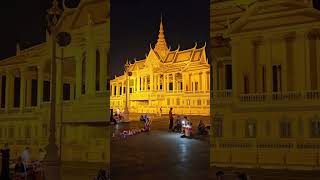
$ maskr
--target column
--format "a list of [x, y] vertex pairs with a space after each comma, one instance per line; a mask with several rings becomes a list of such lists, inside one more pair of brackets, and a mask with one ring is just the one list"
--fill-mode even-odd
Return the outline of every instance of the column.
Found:
[[26, 104], [25, 102], [26, 98], [26, 77], [25, 79], [26, 74], [26, 70], [23, 66], [20, 70], [20, 112], [23, 112], [24, 109]]
[[29, 75], [25, 78], [27, 78], [26, 81], [26, 96], [25, 94], [26, 100], [26, 107], [31, 107], [31, 92], [32, 80], [30, 79], [30, 75]]
[[141, 79], [139, 75], [137, 77], [137, 91], [140, 92], [140, 87]]
[[284, 52], [285, 56], [284, 61], [282, 61], [283, 68], [282, 66], [281, 69], [281, 76], [283, 77], [280, 77], [282, 82], [281, 84], [281, 88], [282, 92], [287, 92], [288, 84], [287, 82], [288, 78], [287, 61], [288, 57], [287, 56], [287, 41], [285, 38], [282, 43], [282, 45], [284, 48]]
[[121, 88], [121, 94], [124, 95], [124, 94], [125, 90], [124, 92], [125, 86], [124, 85], [124, 81], [122, 81]]
[[82, 89], [82, 60], [80, 54], [81, 54], [80, 52], [76, 58], [76, 98], [78, 101], [81, 95]]
[[106, 48], [99, 48], [100, 56], [100, 83], [99, 81], [100, 85], [100, 89], [102, 92], [106, 92], [107, 80], [107, 76], [108, 72], [106, 71], [108, 71], [107, 66], [108, 57], [107, 56], [108, 53]]
[[56, 104], [58, 104], [62, 103], [62, 89], [63, 85], [62, 82], [63, 84], [62, 73], [62, 61], [60, 59], [56, 59], [56, 83], [57, 81], [56, 86]]
[[266, 52], [267, 50], [266, 57], [266, 65], [267, 65], [266, 69], [266, 73], [267, 79], [266, 77], [267, 85], [267, 93], [270, 94], [272, 93], [272, 62], [271, 64], [272, 56], [272, 40], [270, 37], [268, 40], [267, 38], [266, 47]]
[[144, 76], [144, 90], [147, 91], [148, 91], [147, 82], [147, 76]]
[[[306, 64], [306, 60], [305, 55], [306, 51], [305, 44], [306, 43], [305, 38], [305, 32], [303, 31], [299, 32], [299, 30], [296, 35], [296, 38], [294, 42], [294, 45], [293, 50], [294, 48], [293, 55], [293, 68], [294, 66], [293, 74], [293, 78], [295, 82], [294, 85], [294, 91], [302, 91], [306, 90], [306, 67], [305, 69]], [[268, 73], [267, 76], [269, 76]]]
[[157, 76], [157, 90], [160, 91], [160, 77], [161, 77], [159, 73]]
[[43, 78], [44, 80], [43, 75], [43, 70], [41, 66], [38, 66], [37, 69], [38, 80], [37, 95], [37, 107], [40, 108], [43, 100]]
[[73, 81], [70, 81], [70, 101], [73, 101], [75, 96], [74, 91], [75, 93], [75, 89], [74, 82]]
[[317, 65], [317, 87], [319, 91], [320, 89], [320, 37], [319, 32], [318, 32], [316, 40], [316, 55], [317, 61], [316, 59]]
[[150, 74], [150, 91], [153, 91], [154, 89], [154, 74]]
[[12, 92], [12, 88], [11, 86], [12, 82], [11, 84], [12, 79], [12, 75], [10, 71], [8, 70], [7, 69], [6, 76], [6, 82], [5, 97], [5, 108], [7, 112], [12, 106], [11, 107], [12, 103], [12, 97], [13, 99]]
[[91, 23], [88, 24], [87, 28], [87, 39], [86, 50], [87, 54], [86, 63], [86, 95], [87, 95], [91, 96], [95, 94], [96, 73], [96, 48], [94, 42], [94, 37], [93, 26], [92, 22], [90, 21]]
[[167, 74], [163, 74], [162, 87], [164, 92], [167, 92]]
[[134, 77], [133, 79], [134, 83], [133, 92], [134, 94], [136, 92], [137, 84], [136, 86], [137, 82], [136, 84], [137, 78], [138, 77]]
[[201, 78], [200, 76], [201, 81], [201, 85], [202, 91], [207, 91], [206, 85], [207, 87], [207, 79], [206, 72], [204, 71], [200, 74]]
[[307, 34], [307, 36], [305, 40], [305, 51], [306, 55], [305, 53], [306, 60], [305, 58], [306, 66], [306, 71], [305, 69], [306, 75], [306, 80], [307, 90], [311, 90], [312, 89], [311, 86], [311, 76], [310, 59], [310, 44], [309, 46], [310, 40], [312, 36], [309, 31]]

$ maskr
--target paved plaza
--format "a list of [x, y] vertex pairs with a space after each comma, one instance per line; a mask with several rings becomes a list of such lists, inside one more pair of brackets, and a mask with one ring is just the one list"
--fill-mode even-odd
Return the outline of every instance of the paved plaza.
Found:
[[[153, 122], [151, 132], [147, 133], [143, 133], [122, 139], [113, 138], [111, 142], [111, 180], [137, 179], [141, 180], [160, 179], [191, 179], [208, 179], [209, 161], [209, 138], [198, 138], [192, 139], [180, 138], [181, 135], [176, 133], [168, 132], [168, 119], [158, 119]], [[132, 122], [130, 123], [124, 123], [113, 127], [115, 132], [130, 128], [141, 127], [144, 125], [139, 122]], [[193, 122], [195, 128], [198, 123], [196, 119]]]

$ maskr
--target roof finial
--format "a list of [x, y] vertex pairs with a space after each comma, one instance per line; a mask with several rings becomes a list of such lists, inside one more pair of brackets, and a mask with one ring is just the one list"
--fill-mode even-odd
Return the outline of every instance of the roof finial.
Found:
[[168, 51], [169, 51], [166, 43], [164, 32], [163, 21], [162, 17], [162, 13], [161, 12], [161, 17], [159, 33], [157, 42], [154, 49], [160, 56], [164, 57], [166, 56]]

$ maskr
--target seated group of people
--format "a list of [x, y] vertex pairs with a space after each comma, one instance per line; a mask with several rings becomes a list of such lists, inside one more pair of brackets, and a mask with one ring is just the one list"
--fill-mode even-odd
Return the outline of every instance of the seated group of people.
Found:
[[[177, 132], [185, 134], [184, 133], [184, 129], [187, 127], [192, 128], [192, 122], [189, 120], [188, 120], [187, 116], [181, 117], [179, 116], [176, 120], [174, 128], [172, 130], [173, 132]], [[207, 135], [208, 133], [208, 127], [204, 124], [203, 120], [200, 120], [198, 127], [198, 134], [201, 135]]]

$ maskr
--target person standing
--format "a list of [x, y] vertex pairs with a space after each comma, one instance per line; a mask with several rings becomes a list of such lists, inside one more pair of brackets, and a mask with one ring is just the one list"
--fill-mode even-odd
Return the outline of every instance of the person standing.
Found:
[[172, 112], [173, 108], [171, 106], [169, 113], [169, 119], [170, 121], [169, 126], [169, 130], [172, 130], [173, 126], [173, 119], [174, 121], [173, 117], [173, 113]]
[[22, 154], [22, 161], [24, 165], [24, 166], [26, 169], [25, 170], [27, 171], [29, 163], [30, 157], [29, 147], [26, 147]]
[[11, 179], [9, 177], [9, 167], [10, 153], [10, 149], [8, 147], [8, 143], [5, 143], [3, 149], [1, 149], [2, 158], [2, 162], [1, 177], [0, 179], [3, 180], [7, 180]]

